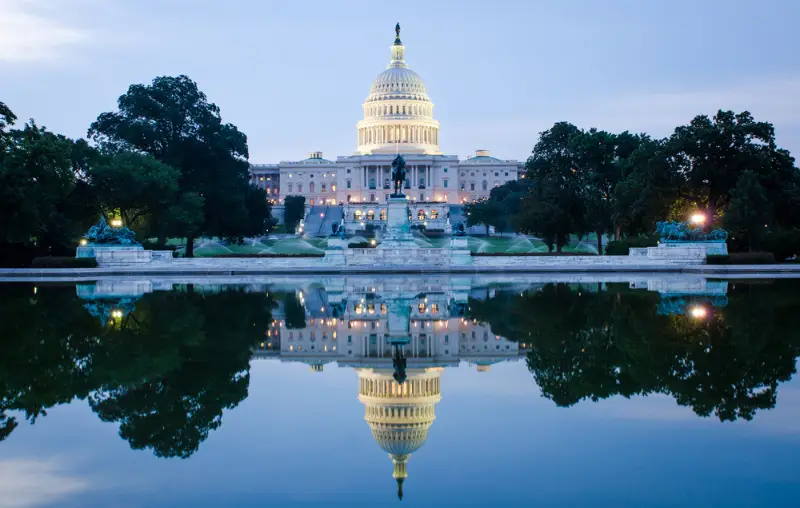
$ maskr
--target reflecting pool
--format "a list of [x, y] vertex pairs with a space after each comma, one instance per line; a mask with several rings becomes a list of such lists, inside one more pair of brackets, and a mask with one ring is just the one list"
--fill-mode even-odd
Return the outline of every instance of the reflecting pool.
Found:
[[800, 384], [794, 379], [800, 350], [800, 280], [722, 280], [685, 276], [402, 276], [105, 279], [79, 282], [20, 282], [0, 284], [0, 506], [368, 506], [713, 507], [794, 506], [800, 496]]

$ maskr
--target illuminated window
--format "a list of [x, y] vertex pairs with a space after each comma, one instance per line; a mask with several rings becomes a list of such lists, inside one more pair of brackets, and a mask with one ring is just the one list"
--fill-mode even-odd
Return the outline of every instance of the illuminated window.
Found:
[[433, 314], [437, 314], [439, 309], [438, 308], [438, 304], [434, 303], [432, 303], [431, 306], [431, 313]]
[[362, 217], [362, 211], [360, 210], [355, 210], [354, 213], [354, 218], [356, 221], [360, 221]]
[[381, 209], [379, 215], [379, 219], [382, 221], [386, 221], [387, 217], [387, 213], [386, 209]]
[[374, 220], [374, 210], [369, 210], [367, 213], [367, 220]]
[[426, 218], [425, 211], [421, 209], [418, 212], [418, 220], [424, 221]]
[[439, 213], [437, 209], [433, 209], [430, 213], [430, 219], [438, 219], [439, 215]]

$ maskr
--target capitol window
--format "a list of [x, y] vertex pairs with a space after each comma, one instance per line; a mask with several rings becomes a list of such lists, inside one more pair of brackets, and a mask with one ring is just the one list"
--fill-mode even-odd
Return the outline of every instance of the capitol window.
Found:
[[374, 220], [374, 210], [369, 210], [367, 213], [367, 220]]
[[473, 182], [471, 183], [470, 184], [470, 189], [471, 191], [475, 191], [475, 183]]
[[315, 185], [312, 181], [309, 185], [309, 191], [310, 193], [314, 193], [315, 191]]
[[424, 221], [426, 217], [425, 212], [424, 210], [420, 209], [418, 212], [418, 220], [423, 221]]
[[323, 193], [326, 192], [327, 188], [326, 190], [326, 184], [322, 184], [321, 186], [321, 190]]
[[379, 215], [380, 220], [382, 221], [386, 221], [387, 217], [387, 213], [386, 209], [381, 209]]
[[293, 187], [292, 183], [290, 183], [287, 185], [288, 189], [288, 193], [291, 193], [293, 189]]
[[331, 186], [331, 190], [332, 192], [336, 192], [336, 186], [335, 184]]
[[351, 180], [347, 180], [346, 183], [346, 188], [349, 189], [351, 188]]
[[361, 220], [362, 215], [362, 211], [360, 210], [355, 210], [354, 215], [354, 219], [358, 221]]
[[433, 209], [430, 213], [430, 218], [433, 220], [438, 219], [439, 215], [439, 213], [437, 209]]
[[298, 184], [297, 188], [297, 192], [300, 193], [304, 192], [302, 190], [302, 184]]

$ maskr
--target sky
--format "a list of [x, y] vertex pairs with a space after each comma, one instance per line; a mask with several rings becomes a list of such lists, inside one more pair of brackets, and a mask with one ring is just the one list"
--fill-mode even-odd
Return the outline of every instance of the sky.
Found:
[[155, 76], [187, 74], [221, 110], [223, 118], [247, 134], [251, 163], [268, 163], [302, 159], [311, 151], [323, 151], [326, 158], [352, 154], [356, 148], [356, 129], [372, 80], [388, 65], [396, 21], [401, 23], [407, 63], [423, 78], [441, 124], [441, 150], [465, 158], [478, 149], [489, 149], [497, 158], [525, 160], [541, 132], [560, 120], [616, 132], [627, 130], [663, 137], [698, 114], [713, 114], [719, 109], [748, 110], [759, 120], [775, 124], [778, 145], [800, 154], [800, 41], [795, 31], [800, 15], [800, 2], [793, 0], [663, 0], [391, 1], [151, 0], [0, 0], [0, 97], [23, 122], [30, 118], [69, 137], [84, 137], [90, 123], [102, 112], [116, 110], [116, 100], [131, 84], [150, 83]]

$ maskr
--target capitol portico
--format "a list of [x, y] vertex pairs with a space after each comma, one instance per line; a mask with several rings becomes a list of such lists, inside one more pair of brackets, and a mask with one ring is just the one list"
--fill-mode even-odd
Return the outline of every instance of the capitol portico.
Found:
[[287, 195], [304, 195], [307, 206], [347, 205], [351, 203], [366, 203], [379, 205], [387, 202], [391, 193], [391, 162], [398, 152], [406, 158], [407, 170], [404, 192], [410, 201], [423, 205], [430, 203], [457, 205], [488, 197], [491, 189], [523, 176], [524, 163], [492, 157], [488, 150], [476, 150], [474, 157], [461, 160], [455, 155], [445, 155], [440, 146], [440, 124], [434, 117], [434, 104], [421, 77], [408, 66], [398, 23], [387, 68], [376, 77], [362, 106], [363, 118], [356, 125], [356, 149], [355, 154], [326, 159], [320, 151], [311, 152], [307, 158], [296, 161], [284, 161], [277, 164], [251, 164], [251, 182], [264, 190], [272, 203], [281, 204]]

